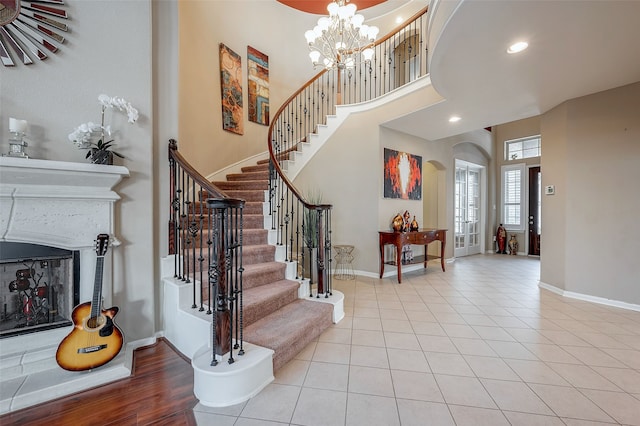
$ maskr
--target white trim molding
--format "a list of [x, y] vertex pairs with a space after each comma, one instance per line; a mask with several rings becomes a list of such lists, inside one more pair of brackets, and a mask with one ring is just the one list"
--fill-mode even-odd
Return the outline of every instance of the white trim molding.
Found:
[[538, 284], [539, 287], [545, 289], [562, 296], [584, 301], [606, 305], [640, 312], [640, 305], [605, 298], [567, 291], [561, 289], [552, 285], [539, 281]]

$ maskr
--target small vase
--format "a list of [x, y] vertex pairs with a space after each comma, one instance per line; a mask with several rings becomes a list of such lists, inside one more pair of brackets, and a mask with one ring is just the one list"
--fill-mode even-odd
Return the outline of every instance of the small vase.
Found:
[[110, 151], [101, 150], [96, 148], [91, 148], [91, 152], [89, 158], [92, 164], [96, 164], [113, 165], [113, 153]]

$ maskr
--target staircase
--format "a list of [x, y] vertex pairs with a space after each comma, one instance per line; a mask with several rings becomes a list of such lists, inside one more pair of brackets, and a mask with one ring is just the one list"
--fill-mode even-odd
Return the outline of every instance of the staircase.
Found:
[[274, 350], [273, 370], [277, 371], [333, 323], [333, 305], [299, 298], [300, 282], [286, 277], [286, 264], [276, 260], [276, 246], [269, 244], [263, 205], [265, 193], [268, 189], [269, 167], [269, 160], [263, 160], [256, 165], [242, 168], [242, 173], [227, 175], [227, 181], [216, 181], [212, 183], [231, 197], [246, 200], [243, 216], [244, 227], [243, 234], [243, 267], [244, 341]]
[[[239, 173], [227, 173], [225, 181], [212, 181], [214, 185], [230, 197], [245, 200], [243, 211], [242, 254], [242, 276], [243, 330], [244, 354], [240, 356], [237, 350], [217, 358], [218, 364], [211, 367], [212, 314], [207, 314], [208, 288], [204, 286], [202, 295], [198, 294], [199, 282], [185, 281], [173, 276], [174, 258], [170, 256], [164, 259], [163, 323], [165, 337], [181, 352], [191, 358], [194, 371], [194, 393], [204, 406], [227, 406], [243, 402], [255, 395], [274, 379], [273, 373], [281, 368], [332, 324], [340, 321], [344, 315], [342, 294], [335, 291], [331, 297], [310, 298], [309, 280], [297, 278], [297, 262], [285, 261], [287, 246], [275, 244], [277, 231], [271, 229], [268, 198], [269, 174], [269, 160], [261, 160], [255, 165], [242, 167]], [[208, 267], [209, 258], [197, 263], [188, 253], [186, 263]], [[191, 242], [196, 245], [206, 245], [207, 235], [197, 235]], [[189, 206], [190, 212], [199, 212], [202, 201], [194, 201]], [[205, 309], [194, 308], [194, 294], [198, 295], [196, 302], [205, 301]], [[198, 279], [206, 280], [206, 271], [203, 277]], [[202, 252], [206, 258], [207, 249]]]

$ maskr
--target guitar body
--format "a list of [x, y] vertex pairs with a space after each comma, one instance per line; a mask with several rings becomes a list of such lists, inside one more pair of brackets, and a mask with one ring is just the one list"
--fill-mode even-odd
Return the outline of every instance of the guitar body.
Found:
[[91, 302], [86, 302], [75, 307], [72, 313], [73, 329], [59, 344], [56, 354], [56, 360], [63, 369], [71, 371], [79, 371], [88, 370], [102, 366], [114, 358], [121, 350], [123, 343], [123, 334], [113, 321], [120, 308], [114, 307], [107, 309], [102, 309], [102, 281], [104, 258], [108, 246], [109, 236], [105, 234], [99, 234], [96, 243], [96, 250], [97, 258], [93, 297]]
[[63, 369], [73, 371], [89, 370], [104, 365], [115, 357], [121, 349], [123, 344], [123, 334], [114, 322], [114, 318], [118, 311], [118, 307], [102, 310], [99, 316], [91, 319], [91, 303], [87, 302], [76, 306], [73, 311], [72, 318], [75, 328], [61, 341], [56, 354], [56, 360]]

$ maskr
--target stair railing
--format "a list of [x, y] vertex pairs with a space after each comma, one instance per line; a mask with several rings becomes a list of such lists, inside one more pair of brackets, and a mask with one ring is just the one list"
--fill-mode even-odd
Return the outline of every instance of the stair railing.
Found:
[[270, 195], [269, 202], [273, 229], [278, 231], [277, 244], [287, 246], [287, 260], [299, 262], [298, 278], [309, 275], [312, 286], [317, 280], [317, 296], [324, 293], [327, 298], [331, 293], [331, 205], [314, 203], [304, 197], [288, 178], [285, 171], [287, 162], [297, 149], [300, 143], [306, 142], [309, 134], [316, 132], [318, 125], [326, 124], [326, 117], [335, 113], [335, 105], [359, 103], [377, 98], [427, 74], [427, 9], [426, 7], [375, 43], [375, 56], [369, 63], [362, 63], [353, 68], [341, 70], [323, 70], [305, 84], [285, 102], [275, 114], [268, 132], [268, 142], [270, 157]]
[[244, 355], [243, 340], [242, 252], [244, 200], [230, 198], [195, 170], [178, 151], [176, 140], [169, 141], [170, 191], [169, 254], [174, 254], [174, 277], [192, 285], [192, 308], [212, 316], [212, 333], [211, 337], [212, 359], [211, 366], [218, 365], [218, 358], [229, 353], [228, 360], [230, 364], [234, 362], [233, 349], [237, 350], [237, 355]]

